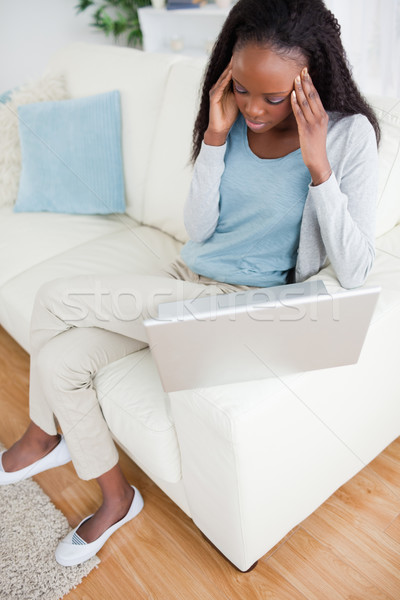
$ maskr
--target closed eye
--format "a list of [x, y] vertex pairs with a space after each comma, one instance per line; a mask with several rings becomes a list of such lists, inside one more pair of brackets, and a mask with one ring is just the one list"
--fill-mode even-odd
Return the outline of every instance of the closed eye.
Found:
[[[265, 100], [268, 104], [272, 105], [276, 105], [280, 104], [286, 100], [285, 96], [284, 98], [279, 98], [275, 99], [265, 98]], [[242, 87], [235, 82], [233, 82], [234, 91], [239, 94], [244, 94], [248, 93], [246, 89]]]
[[267, 98], [265, 99], [268, 104], [275, 105], [281, 104], [286, 98], [275, 99], [271, 99]]
[[237, 85], [239, 84], [234, 83], [234, 89], [237, 93], [242, 94], [247, 93], [247, 89], [246, 91], [245, 89], [240, 87], [240, 86]]

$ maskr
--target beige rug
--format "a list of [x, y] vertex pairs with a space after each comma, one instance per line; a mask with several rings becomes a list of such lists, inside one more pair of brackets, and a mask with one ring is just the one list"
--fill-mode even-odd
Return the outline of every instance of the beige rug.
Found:
[[55, 560], [54, 553], [58, 543], [68, 532], [70, 528], [67, 519], [54, 505], [36, 482], [31, 479], [8, 486], [0, 486], [0, 600], [58, 600], [79, 584], [82, 580], [100, 561], [96, 556], [85, 563], [74, 567], [61, 567]]

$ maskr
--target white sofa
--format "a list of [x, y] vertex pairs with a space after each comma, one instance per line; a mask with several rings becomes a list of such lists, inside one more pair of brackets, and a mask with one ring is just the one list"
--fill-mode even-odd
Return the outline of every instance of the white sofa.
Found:
[[[244, 572], [400, 434], [400, 389], [398, 347], [400, 328], [400, 100], [373, 98], [372, 103], [376, 108], [383, 127], [380, 164], [376, 261], [366, 285], [382, 285], [382, 293], [358, 365], [310, 372], [294, 376], [164, 394], [148, 348], [108, 366], [98, 374], [95, 381], [104, 415], [117, 442], [187, 515], [227, 558]], [[181, 212], [192, 174], [188, 163], [192, 130], [204, 60], [144, 53], [130, 49], [75, 43], [55, 55], [47, 70], [65, 73], [72, 98], [118, 89], [122, 92], [123, 146], [127, 215], [97, 216], [13, 213], [11, 207], [0, 209], [0, 323], [29, 353], [29, 324], [35, 292], [45, 281], [61, 276], [112, 271], [150, 273], [175, 257], [186, 238]], [[319, 275], [331, 289], [339, 285], [329, 265]]]

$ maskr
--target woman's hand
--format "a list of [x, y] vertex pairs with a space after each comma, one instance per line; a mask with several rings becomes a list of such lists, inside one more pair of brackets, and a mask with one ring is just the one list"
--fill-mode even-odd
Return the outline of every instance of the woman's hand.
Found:
[[208, 145], [224, 145], [230, 129], [237, 117], [238, 113], [238, 109], [234, 94], [231, 88], [232, 74], [232, 58], [228, 65], [209, 92], [210, 102], [209, 124], [204, 136], [204, 142]]
[[291, 95], [291, 101], [292, 107], [297, 123], [303, 160], [310, 172], [313, 185], [318, 185], [327, 180], [330, 176], [332, 171], [328, 159], [326, 149], [327, 131], [329, 118], [323, 106], [318, 93], [313, 84], [306, 68], [304, 68], [299, 76], [295, 77], [294, 89]]

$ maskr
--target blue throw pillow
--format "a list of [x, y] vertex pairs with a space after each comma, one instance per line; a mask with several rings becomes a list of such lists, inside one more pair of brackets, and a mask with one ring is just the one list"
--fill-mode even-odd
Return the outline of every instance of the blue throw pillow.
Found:
[[124, 186], [121, 141], [121, 116], [119, 91], [113, 91], [94, 96], [53, 102], [43, 102], [20, 106], [18, 110], [22, 158], [22, 167], [18, 197], [14, 208], [15, 212], [38, 212], [45, 211], [62, 213], [93, 214], [124, 213], [125, 207]]

